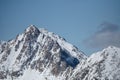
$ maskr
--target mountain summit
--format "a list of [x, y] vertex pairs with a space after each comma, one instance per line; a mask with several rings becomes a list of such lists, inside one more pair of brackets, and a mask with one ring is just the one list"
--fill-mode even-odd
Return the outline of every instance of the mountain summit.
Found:
[[103, 50], [96, 53], [94, 53], [85, 61], [81, 64], [82, 66], [77, 67], [75, 71], [73, 72], [75, 73], [74, 76], [76, 77], [72, 77], [72, 80], [120, 80], [120, 48], [119, 48], [112, 46], [108, 46], [110, 47], [106, 48]]
[[115, 47], [111, 46], [103, 50], [96, 53], [94, 53], [89, 57], [86, 56], [83, 52], [78, 50], [76, 47], [69, 43], [63, 38], [57, 35], [52, 32], [48, 32], [46, 29], [42, 28], [39, 29], [33, 25], [31, 25], [21, 34], [17, 35], [15, 39], [7, 41], [0, 41], [0, 80], [120, 80], [120, 48]]
[[[43, 77], [44, 80], [47, 75], [48, 80], [49, 78], [50, 80], [52, 75], [56, 80], [59, 77], [59, 78], [64, 79], [71, 75], [70, 71], [72, 71], [77, 65], [81, 63], [81, 61], [86, 59], [87, 57], [75, 47], [71, 44], [65, 41], [66, 40], [57, 35], [44, 29], [39, 29], [33, 25], [31, 25], [26, 29], [25, 29], [24, 33], [23, 33], [19, 35], [14, 39], [10, 41], [6, 42], [1, 42], [0, 47], [0, 79], [15, 79], [28, 80], [32, 80], [32, 78], [30, 79], [25, 78], [28, 77], [30, 75], [36, 74], [40, 76], [38, 77]], [[34, 71], [31, 73], [29, 73], [29, 71]], [[66, 74], [70, 74], [68, 75], [66, 77]], [[62, 78], [59, 76], [63, 76], [63, 78]], [[42, 76], [44, 75], [45, 77]]]

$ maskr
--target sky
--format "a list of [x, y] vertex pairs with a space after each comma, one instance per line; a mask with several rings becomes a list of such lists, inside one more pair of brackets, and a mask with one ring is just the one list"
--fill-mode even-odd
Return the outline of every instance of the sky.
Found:
[[17, 34], [23, 33], [26, 28], [30, 25], [32, 24], [39, 28], [44, 28], [51, 32], [53, 32], [63, 37], [69, 42], [74, 45], [78, 47], [78, 49], [84, 52], [85, 54], [90, 55], [95, 52], [101, 50], [106, 47], [110, 45], [120, 47], [120, 0], [0, 0], [0, 40], [4, 40], [6, 41], [15, 38]]

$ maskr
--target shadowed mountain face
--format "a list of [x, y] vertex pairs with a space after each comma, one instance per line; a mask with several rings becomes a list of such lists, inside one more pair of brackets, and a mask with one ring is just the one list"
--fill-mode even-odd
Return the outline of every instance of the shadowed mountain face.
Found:
[[67, 66], [72, 66], [74, 69], [78, 63], [79, 65], [79, 60], [77, 58], [73, 57], [70, 55], [69, 54], [67, 51], [61, 51], [61, 60], [66, 62], [67, 64]]
[[3, 41], [0, 42], [0, 80], [120, 80], [120, 48], [115, 47], [111, 46], [105, 49], [104, 50], [93, 54], [89, 57], [86, 56], [74, 46], [66, 41], [65, 40], [65, 39], [55, 34], [44, 29], [39, 29], [37, 28], [33, 25], [32, 25], [26, 29], [25, 30], [22, 34], [16, 35], [18, 36], [14, 39], [7, 42]]
[[[37, 28], [33, 25], [29, 26], [24, 32], [16, 37], [16, 39], [14, 39], [8, 42], [1, 42], [0, 45], [0, 79], [8, 79], [21, 77], [26, 74], [26, 71], [33, 70], [37, 71], [41, 74], [45, 73], [44, 74], [47, 76], [49, 75], [47, 74], [57, 77], [61, 75], [65, 76], [67, 75], [65, 74], [70, 74], [68, 72], [74, 69], [81, 61], [86, 59], [86, 57], [83, 53], [78, 51], [77, 48], [65, 41], [64, 39], [57, 35], [44, 29], [39, 29]], [[49, 70], [49, 74], [48, 72]], [[64, 72], [64, 75], [63, 74]]]

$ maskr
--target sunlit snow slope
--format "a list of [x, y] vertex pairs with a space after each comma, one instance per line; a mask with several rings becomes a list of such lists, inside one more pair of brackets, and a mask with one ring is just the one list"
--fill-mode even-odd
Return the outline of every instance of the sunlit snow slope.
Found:
[[[71, 79], [74, 80], [120, 80], [120, 48], [115, 47], [113, 46], [109, 46], [109, 47], [105, 49], [102, 51], [95, 53], [94, 53], [85, 61], [81, 64], [79, 65], [78, 66], [74, 71], [74, 74]], [[83, 66], [80, 66], [81, 65]]]

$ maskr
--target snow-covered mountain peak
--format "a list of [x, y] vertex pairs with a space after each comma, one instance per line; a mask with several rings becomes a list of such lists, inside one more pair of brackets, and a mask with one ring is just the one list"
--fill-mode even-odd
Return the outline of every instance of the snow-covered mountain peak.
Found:
[[112, 50], [110, 49], [114, 50], [112, 49], [117, 49], [117, 47], [110, 45], [112, 46], [108, 46], [108, 47], [103, 49], [103, 51], [106, 50]]
[[[33, 25], [32, 25], [26, 29], [28, 37], [26, 38], [29, 39], [31, 37], [33, 40], [35, 38], [39, 43], [39, 40], [44, 40], [44, 38], [49, 38], [58, 43], [58, 44], [61, 48], [61, 49], [65, 50], [64, 49], [68, 51], [70, 54], [71, 55], [78, 58], [79, 60], [80, 56], [78, 55], [82, 54], [80, 55], [84, 57], [84, 58], [88, 58], [86, 57], [88, 56], [83, 56], [83, 53], [82, 51], [79, 52], [77, 48], [78, 47], [76, 47], [69, 43], [63, 38], [56, 34], [52, 32], [49, 32], [47, 29], [43, 28], [38, 28], [40, 29], [37, 28]], [[32, 34], [36, 34], [35, 35], [31, 35], [34, 37], [28, 36]]]
[[108, 47], [99, 52], [96, 53], [97, 56], [97, 54], [103, 57], [106, 57], [111, 56], [112, 58], [113, 54], [115, 56], [119, 56], [120, 58], [120, 54], [119, 51], [120, 53], [120, 48], [113, 46], [108, 46]]
[[78, 65], [74, 73], [76, 73], [73, 75], [77, 77], [73, 78], [73, 79], [78, 80], [120, 80], [120, 75], [119, 77], [120, 73], [120, 48], [114, 47], [115, 46], [110, 46], [106, 48], [101, 51], [97, 52], [98, 53], [93, 53], [89, 58], [80, 65]]
[[[22, 34], [16, 35], [18, 36], [14, 39], [5, 43], [0, 45], [0, 71], [5, 73], [5, 75], [0, 74], [0, 79], [4, 79], [8, 76], [12, 75], [15, 77], [22, 77], [22, 80], [26, 79], [24, 78], [25, 74], [29, 74], [26, 72], [30, 72], [32, 70], [38, 71], [41, 75], [43, 74], [46, 76], [51, 76], [49, 75], [56, 77], [60, 76], [64, 76], [64, 77], [60, 79], [65, 79], [66, 73], [68, 77], [71, 73], [67, 73], [72, 70], [79, 64], [84, 60], [86, 60], [87, 57], [74, 46], [66, 41], [61, 37], [57, 35], [52, 32], [48, 32], [48, 31], [42, 28], [39, 28], [39, 29], [33, 25], [30, 25]], [[7, 75], [7, 70], [10, 73], [8, 74]]]
[[29, 27], [25, 29], [26, 32], [33, 31], [35, 31], [39, 29], [34, 25], [30, 25]]
[[[118, 57], [119, 59], [120, 55], [120, 48], [118, 48], [114, 46], [108, 46], [107, 48], [103, 49], [103, 50], [96, 53], [93, 53], [87, 60], [88, 64], [89, 62], [96, 63], [97, 63], [104, 60], [109, 60], [110, 62], [110, 60], [115, 58]], [[114, 57], [113, 58], [113, 56], [114, 56]], [[90, 64], [91, 66], [91, 63]]]
[[17, 35], [15, 39], [7, 41], [8, 42], [0, 41], [0, 80], [48, 80], [119, 80], [120, 78], [120, 48], [114, 47], [115, 46], [110, 46], [96, 53], [94, 53], [89, 57], [85, 56], [83, 52], [78, 50], [75, 46], [69, 43], [63, 38], [56, 34], [52, 32], [50, 32], [43, 28], [38, 28], [33, 25], [31, 25], [21, 34]]
[[25, 33], [28, 34], [36, 34], [40, 33], [39, 29], [34, 25], [30, 25], [26, 30], [25, 28]]
[[38, 28], [34, 25], [30, 25], [26, 30], [25, 28], [25, 34], [35, 34], [33, 33], [39, 34], [39, 33], [45, 36], [51, 37], [51, 38], [55, 40], [62, 39], [64, 38], [61, 38], [61, 37], [57, 35], [52, 32], [49, 32], [47, 29], [43, 28]]

